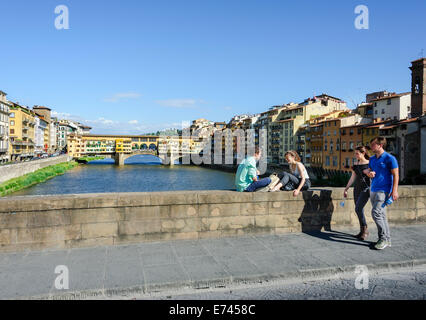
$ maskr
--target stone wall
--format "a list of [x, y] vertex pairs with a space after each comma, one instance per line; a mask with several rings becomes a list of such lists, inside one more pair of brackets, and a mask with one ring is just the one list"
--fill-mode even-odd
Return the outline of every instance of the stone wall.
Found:
[[11, 179], [16, 178], [35, 171], [40, 169], [46, 167], [56, 164], [66, 162], [72, 159], [67, 155], [63, 155], [54, 157], [37, 160], [19, 163], [1, 166], [0, 167], [0, 184]]
[[[208, 191], [84, 194], [75, 195], [10, 197], [0, 199], [0, 251], [37, 250], [47, 248], [65, 248], [121, 244], [134, 242], [182, 239], [214, 238], [258, 233], [273, 234], [318, 230], [348, 226], [358, 226], [358, 220], [354, 211], [353, 198], [347, 199], [343, 208], [340, 203], [343, 199], [343, 188], [326, 188], [307, 191], [295, 198], [288, 192], [264, 193], [240, 193], [229, 191]], [[390, 224], [426, 223], [426, 186], [400, 186], [401, 199], [388, 208]], [[367, 203], [366, 210], [369, 224], [373, 224], [370, 212], [371, 206]]]

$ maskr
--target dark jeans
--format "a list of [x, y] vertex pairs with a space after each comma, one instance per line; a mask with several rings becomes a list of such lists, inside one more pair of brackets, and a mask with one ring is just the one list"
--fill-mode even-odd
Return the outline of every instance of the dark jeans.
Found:
[[355, 210], [359, 220], [360, 226], [362, 227], [367, 225], [364, 213], [364, 207], [368, 201], [370, 197], [370, 190], [367, 188], [363, 190], [355, 190], [354, 188], [354, 194]]
[[258, 189], [268, 186], [271, 182], [271, 179], [268, 177], [254, 182], [249, 185], [245, 190], [245, 192], [254, 192]]
[[[297, 189], [300, 184], [301, 180], [301, 179], [292, 174], [287, 172], [283, 172], [281, 182], [283, 186], [282, 188], [287, 191], [291, 191]], [[308, 190], [311, 186], [311, 184], [310, 179], [306, 179], [304, 185], [301, 190]]]

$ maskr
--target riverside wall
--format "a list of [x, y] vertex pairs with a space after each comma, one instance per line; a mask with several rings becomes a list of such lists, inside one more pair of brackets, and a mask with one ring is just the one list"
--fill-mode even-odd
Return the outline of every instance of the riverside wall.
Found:
[[67, 155], [60, 155], [62, 156], [53, 157], [37, 160], [6, 165], [0, 167], [0, 184], [11, 179], [16, 178], [49, 166], [65, 162], [72, 160], [72, 158]]
[[[0, 198], [0, 251], [7, 252], [53, 248], [66, 248], [121, 244], [138, 242], [186, 239], [215, 238], [253, 234], [278, 234], [292, 232], [304, 232], [349, 226], [359, 226], [351, 196], [346, 201], [343, 208], [340, 203], [343, 199], [343, 188], [319, 188], [304, 192], [295, 198], [291, 192], [259, 193], [239, 193], [231, 191], [193, 191], [171, 192], [83, 194], [48, 196], [25, 196]], [[400, 186], [400, 199], [389, 207], [388, 212], [390, 224], [415, 224], [426, 223], [426, 186]], [[370, 212], [371, 206], [367, 203], [366, 212], [368, 224], [373, 224]]]

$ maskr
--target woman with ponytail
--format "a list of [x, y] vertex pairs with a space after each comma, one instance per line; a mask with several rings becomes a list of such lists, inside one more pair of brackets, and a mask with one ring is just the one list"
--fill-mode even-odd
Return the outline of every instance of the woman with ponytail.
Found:
[[293, 196], [295, 197], [299, 194], [301, 190], [306, 190], [310, 188], [311, 184], [307, 171], [305, 167], [301, 162], [300, 158], [296, 151], [291, 150], [285, 153], [285, 160], [289, 163], [290, 167], [291, 173], [283, 172], [283, 177], [280, 182], [274, 188], [269, 191], [273, 192], [278, 191], [282, 188], [286, 191], [293, 191], [294, 189]]
[[368, 201], [370, 196], [370, 178], [362, 172], [369, 167], [369, 156], [364, 146], [360, 146], [355, 149], [354, 154], [358, 162], [351, 167], [352, 173], [351, 177], [344, 191], [344, 197], [346, 198], [348, 193], [348, 189], [355, 183], [354, 188], [354, 194], [355, 210], [359, 220], [360, 226], [360, 233], [354, 236], [361, 240], [365, 240], [369, 234], [365, 217], [364, 212], [364, 207]]

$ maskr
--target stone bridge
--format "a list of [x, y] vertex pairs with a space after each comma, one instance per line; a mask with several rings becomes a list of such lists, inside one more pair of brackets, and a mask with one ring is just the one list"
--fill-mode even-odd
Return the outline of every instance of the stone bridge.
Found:
[[[81, 194], [46, 196], [26, 196], [0, 198], [0, 251], [37, 250], [47, 248], [68, 248], [167, 240], [188, 239], [215, 238], [253, 234], [278, 234], [292, 232], [305, 232], [331, 229], [335, 230], [341, 227], [358, 226], [359, 222], [354, 210], [354, 204], [351, 192], [343, 208], [340, 204], [343, 200], [343, 188], [314, 188], [294, 198], [290, 192], [260, 193], [240, 193], [233, 191], [195, 191]], [[388, 208], [388, 215], [391, 226], [397, 224], [426, 224], [426, 186], [400, 186], [400, 199]], [[370, 225], [374, 224], [371, 217], [371, 206], [369, 202], [365, 208], [367, 221]]]
[[194, 153], [175, 154], [171, 153], [164, 154], [160, 153], [156, 150], [134, 150], [130, 153], [92, 153], [85, 155], [89, 157], [94, 156], [102, 156], [102, 157], [114, 159], [116, 165], [121, 166], [125, 164], [125, 160], [137, 155], [152, 155], [158, 157], [161, 161], [163, 165], [173, 166], [177, 160], [180, 160], [186, 157], [190, 157], [190, 155]]

